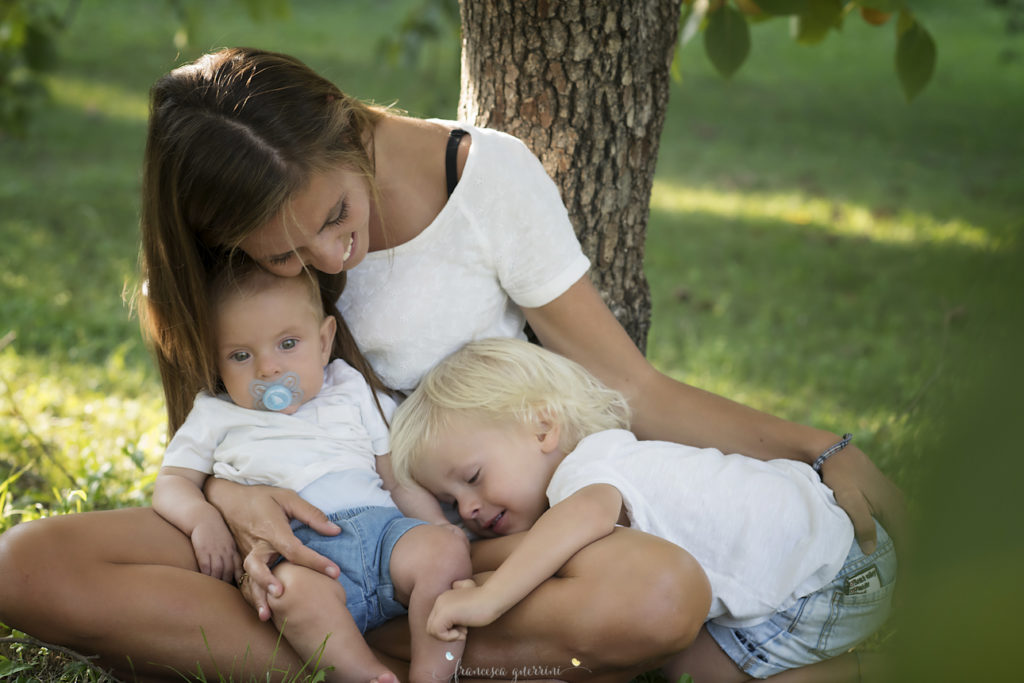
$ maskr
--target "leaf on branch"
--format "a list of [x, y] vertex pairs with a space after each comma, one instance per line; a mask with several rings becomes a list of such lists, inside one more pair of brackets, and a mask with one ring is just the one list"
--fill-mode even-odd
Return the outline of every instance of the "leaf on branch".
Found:
[[806, 10], [791, 18], [791, 31], [794, 38], [798, 43], [809, 45], [817, 44], [823, 40], [831, 29], [839, 27], [842, 19], [843, 9], [841, 0], [817, 0], [809, 4]]
[[740, 12], [730, 6], [725, 5], [710, 15], [704, 34], [705, 51], [716, 70], [725, 78], [730, 78], [745, 61], [750, 51], [750, 31], [746, 20]]
[[858, 4], [863, 8], [870, 9], [890, 13], [903, 9], [905, 4], [905, 0], [860, 0]]
[[813, 4], [817, 4], [818, 0], [754, 0], [759, 8], [767, 14], [776, 15], [784, 15], [803, 14], [807, 12]]
[[929, 32], [907, 12], [901, 12], [898, 28], [899, 34], [896, 52], [896, 69], [903, 91], [909, 102], [927, 85], [933, 75], [937, 59], [937, 51], [935, 43]]

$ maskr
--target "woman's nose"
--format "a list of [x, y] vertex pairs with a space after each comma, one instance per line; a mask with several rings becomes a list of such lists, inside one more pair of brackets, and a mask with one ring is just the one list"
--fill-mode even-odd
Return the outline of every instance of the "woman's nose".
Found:
[[339, 239], [329, 231], [325, 232], [309, 250], [310, 264], [317, 270], [324, 273], [333, 274], [341, 272], [344, 266], [347, 242]]

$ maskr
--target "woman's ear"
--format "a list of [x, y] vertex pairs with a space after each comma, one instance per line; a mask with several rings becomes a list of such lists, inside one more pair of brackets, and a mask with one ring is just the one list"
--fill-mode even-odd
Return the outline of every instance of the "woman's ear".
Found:
[[326, 366], [329, 362], [337, 328], [337, 322], [333, 315], [326, 315], [321, 325], [320, 331], [321, 351], [321, 355], [322, 365]]

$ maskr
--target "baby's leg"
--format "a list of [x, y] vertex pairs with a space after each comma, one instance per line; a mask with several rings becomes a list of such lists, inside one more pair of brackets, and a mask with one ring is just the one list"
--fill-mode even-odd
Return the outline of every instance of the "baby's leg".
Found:
[[410, 683], [426, 683], [446, 680], [455, 674], [465, 646], [465, 641], [445, 642], [429, 636], [426, 631], [427, 618], [437, 597], [451, 588], [453, 581], [469, 578], [472, 574], [468, 542], [464, 534], [454, 526], [420, 525], [403, 534], [392, 551], [390, 569], [397, 599], [408, 607], [411, 637]]
[[326, 680], [342, 683], [365, 683], [376, 680], [380, 683], [397, 682], [393, 674], [375, 657], [352, 618], [347, 608], [345, 591], [338, 581], [316, 571], [284, 561], [273, 570], [285, 588], [281, 596], [268, 598], [274, 622], [284, 637], [304, 661], [307, 674], [318, 668], [333, 667]]

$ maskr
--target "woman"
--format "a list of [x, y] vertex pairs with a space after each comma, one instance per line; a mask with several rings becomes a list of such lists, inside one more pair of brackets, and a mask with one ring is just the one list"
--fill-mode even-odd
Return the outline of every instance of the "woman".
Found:
[[[369, 362], [364, 374], [390, 389], [407, 392], [437, 360], [473, 337], [520, 336], [527, 321], [543, 345], [577, 361], [629, 398], [641, 437], [707, 445], [764, 458], [787, 457], [810, 462], [838, 439], [831, 433], [791, 424], [672, 380], [654, 370], [632, 343], [585, 276], [587, 265], [554, 185], [522, 143], [504, 134], [468, 126], [460, 140], [453, 123], [412, 119], [354, 101], [292, 57], [245, 49], [217, 52], [167, 74], [153, 87], [143, 186], [142, 269], [148, 285], [143, 320], [160, 365], [172, 434], [180, 425], [197, 391], [216, 389], [207, 318], [206, 282], [230, 250], [241, 249], [270, 271], [288, 276], [307, 264], [318, 270], [326, 303], [338, 301], [356, 343]], [[0, 538], [0, 620], [43, 639], [98, 653], [111, 665], [153, 675], [216, 667], [221, 673], [297, 667], [296, 658], [268, 624], [267, 594], [281, 591], [266, 565], [275, 554], [335, 576], [337, 568], [302, 546], [289, 531], [287, 517], [302, 520], [323, 533], [333, 533], [321, 514], [285, 490], [244, 488], [213, 479], [206, 494], [222, 512], [246, 557], [242, 587], [252, 609], [233, 587], [198, 573], [188, 539], [147, 509], [90, 513], [21, 524]], [[461, 679], [477, 672], [521, 677], [526, 667], [549, 677], [622, 680], [654, 666], [693, 640], [707, 611], [707, 580], [687, 553], [643, 534], [622, 528], [575, 557], [560, 572], [493, 625], [470, 632]], [[851, 446], [828, 461], [823, 474], [869, 550], [875, 539], [871, 513], [884, 519], [900, 512], [900, 494], [858, 449]], [[493, 570], [517, 540], [513, 537], [474, 544], [474, 571]], [[408, 641], [398, 624], [373, 640], [384, 651], [402, 658]]]

